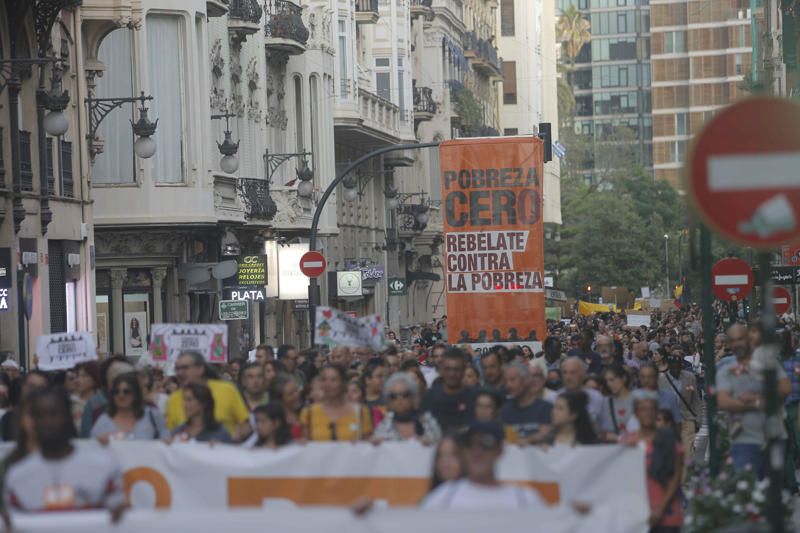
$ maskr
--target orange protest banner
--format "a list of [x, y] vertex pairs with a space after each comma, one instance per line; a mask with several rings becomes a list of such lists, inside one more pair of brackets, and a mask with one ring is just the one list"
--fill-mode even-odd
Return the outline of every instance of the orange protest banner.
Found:
[[544, 263], [542, 205], [543, 144], [540, 139], [533, 137], [462, 139], [442, 143], [440, 150], [444, 227], [447, 305], [449, 343], [491, 344], [505, 342], [540, 341], [545, 335], [545, 302], [543, 280]]

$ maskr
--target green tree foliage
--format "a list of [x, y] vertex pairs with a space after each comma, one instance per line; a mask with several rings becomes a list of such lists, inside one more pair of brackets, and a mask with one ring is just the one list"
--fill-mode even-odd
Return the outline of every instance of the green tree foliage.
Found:
[[[642, 286], [658, 287], [664, 284], [664, 233], [675, 234], [677, 244], [677, 234], [687, 226], [686, 202], [667, 182], [657, 181], [640, 167], [636, 160], [635, 136], [627, 127], [615, 128], [600, 140], [570, 131], [561, 133], [568, 149], [566, 159], [562, 163], [561, 187], [563, 226], [548, 229], [560, 235], [560, 240], [546, 240], [546, 270], [559, 272], [558, 285], [570, 293], [580, 295], [587, 283], [596, 286], [624, 286], [637, 290]], [[672, 279], [677, 279], [677, 248], [673, 264]], [[682, 262], [689, 264], [688, 250]], [[595, 166], [591, 173], [584, 170], [591, 167], [590, 162]]]

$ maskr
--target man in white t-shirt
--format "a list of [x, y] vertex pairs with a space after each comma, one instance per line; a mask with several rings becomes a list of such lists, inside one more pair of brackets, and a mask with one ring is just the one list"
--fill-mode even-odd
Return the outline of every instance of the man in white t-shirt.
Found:
[[445, 482], [428, 495], [421, 503], [421, 509], [533, 509], [544, 508], [545, 504], [537, 493], [528, 488], [499, 483], [495, 474], [495, 466], [503, 451], [504, 428], [496, 421], [484, 422], [473, 421], [465, 435], [463, 456], [465, 461], [466, 477], [456, 481]]
[[63, 389], [56, 388], [38, 392], [32, 397], [31, 408], [39, 449], [10, 467], [6, 477], [3, 496], [6, 508], [14, 512], [39, 513], [37, 512], [107, 509], [111, 512], [113, 521], [118, 521], [127, 504], [123, 493], [121, 469], [112, 455], [100, 446], [84, 443], [80, 446], [74, 446], [70, 439], [75, 430], [69, 408], [69, 397]]

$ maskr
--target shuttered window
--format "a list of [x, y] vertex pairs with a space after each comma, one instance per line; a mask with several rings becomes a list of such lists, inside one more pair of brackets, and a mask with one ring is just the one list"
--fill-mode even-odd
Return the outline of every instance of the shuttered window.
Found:
[[517, 90], [516, 67], [516, 62], [510, 61], [503, 61], [503, 103], [507, 105], [512, 105], [517, 104]]
[[501, 0], [501, 36], [515, 36], [515, 19], [514, 4], [515, 0]]

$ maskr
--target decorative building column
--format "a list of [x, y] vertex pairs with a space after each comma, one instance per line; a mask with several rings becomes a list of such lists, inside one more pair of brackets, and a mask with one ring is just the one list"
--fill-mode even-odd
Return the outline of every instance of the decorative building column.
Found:
[[163, 283], [167, 275], [167, 267], [157, 267], [151, 269], [151, 273], [153, 289], [153, 323], [158, 324], [164, 323], [162, 296], [162, 289]]
[[124, 355], [125, 336], [124, 315], [124, 299], [123, 290], [127, 276], [127, 268], [111, 268], [112, 299], [113, 343], [112, 348], [113, 354], [117, 354]]

